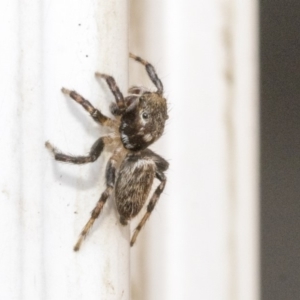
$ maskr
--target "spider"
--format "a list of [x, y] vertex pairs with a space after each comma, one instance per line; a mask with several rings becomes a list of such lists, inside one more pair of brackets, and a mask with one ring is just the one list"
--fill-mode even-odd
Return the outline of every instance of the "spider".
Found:
[[111, 133], [96, 140], [87, 156], [71, 156], [64, 154], [56, 148], [48, 141], [44, 143], [54, 156], [54, 160], [76, 164], [83, 164], [96, 161], [106, 146], [111, 146], [113, 150], [107, 164], [105, 173], [106, 187], [92, 212], [89, 220], [83, 229], [73, 251], [78, 251], [83, 240], [100, 214], [105, 203], [110, 196], [114, 198], [119, 215], [120, 224], [125, 225], [140, 212], [148, 197], [155, 178], [157, 178], [160, 182], [149, 201], [146, 212], [133, 233], [130, 243], [133, 246], [140, 231], [148, 219], [166, 185], [166, 177], [164, 173], [169, 168], [169, 163], [163, 158], [147, 148], [163, 134], [165, 122], [168, 118], [166, 100], [163, 96], [163, 85], [152, 65], [140, 57], [130, 54], [131, 58], [144, 65], [149, 77], [156, 87], [156, 91], [152, 92], [144, 87], [133, 86], [128, 90], [129, 96], [124, 97], [112, 76], [96, 72], [96, 77], [105, 79], [116, 101], [110, 105], [110, 112], [116, 117], [112, 119], [103, 114], [77, 92], [62, 88], [62, 92], [68, 95], [85, 109], [96, 122], [111, 129]]

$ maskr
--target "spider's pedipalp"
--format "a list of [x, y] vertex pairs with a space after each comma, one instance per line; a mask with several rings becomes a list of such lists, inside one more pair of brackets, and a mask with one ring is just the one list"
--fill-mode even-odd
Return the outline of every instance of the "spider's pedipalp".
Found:
[[150, 92], [149, 89], [145, 88], [146, 87], [137, 86], [133, 86], [129, 88], [128, 91], [129, 94], [141, 95], [146, 92]]

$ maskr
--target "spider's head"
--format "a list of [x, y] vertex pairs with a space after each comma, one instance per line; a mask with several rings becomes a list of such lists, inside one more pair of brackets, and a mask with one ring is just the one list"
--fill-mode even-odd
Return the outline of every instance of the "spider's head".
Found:
[[168, 118], [167, 111], [167, 106], [166, 99], [162, 97], [162, 95], [158, 93], [145, 92], [139, 97], [137, 97], [128, 102], [128, 106], [121, 118], [121, 124], [119, 129], [122, 142], [125, 148], [135, 151], [138, 151], [146, 148], [160, 137], [164, 130], [165, 122]]

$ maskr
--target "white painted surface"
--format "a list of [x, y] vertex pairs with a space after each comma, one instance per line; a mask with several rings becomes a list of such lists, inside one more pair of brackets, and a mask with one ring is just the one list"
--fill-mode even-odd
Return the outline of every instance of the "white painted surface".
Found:
[[60, 92], [62, 86], [78, 91], [106, 113], [113, 98], [105, 84], [95, 79], [94, 72], [99, 71], [113, 74], [123, 91], [127, 89], [128, 44], [127, 39], [128, 10], [127, 2], [95, 0], [85, 1], [4, 1], [0, 3], [1, 26], [0, 69], [1, 86], [0, 119], [1, 136], [0, 159], [0, 227], [2, 238], [0, 249], [0, 299], [129, 299], [129, 228], [121, 228], [112, 201], [107, 204], [100, 218], [84, 243], [80, 252], [75, 254], [72, 249], [80, 232], [104, 188], [103, 181], [107, 153], [94, 164], [76, 166], [56, 163], [44, 147], [45, 140], [49, 140], [63, 151], [74, 154], [85, 154], [97, 138], [104, 133], [78, 105]]
[[[127, 86], [127, 2], [98, 0], [80, 1], [14, 1], [2, 0], [0, 4], [0, 79], [0, 120], [1, 136], [0, 159], [0, 227], [2, 238], [0, 249], [0, 299], [129, 299], [129, 230], [119, 226], [117, 216], [110, 200], [78, 254], [71, 249], [103, 189], [104, 167], [107, 153], [94, 164], [79, 166], [56, 163], [44, 149], [44, 141], [49, 140], [63, 151], [73, 154], [86, 154], [95, 139], [104, 133], [77, 104], [60, 93], [61, 86], [75, 89], [108, 114], [108, 105], [113, 99], [105, 83], [97, 81], [93, 75], [96, 70], [113, 74], [124, 92]], [[143, 56], [154, 64], [163, 81], [170, 106], [170, 118], [163, 138], [152, 148], [170, 161], [167, 187], [150, 219], [131, 252], [133, 261], [133, 299], [156, 299], [259, 300], [258, 233], [258, 154], [257, 47], [257, 2], [252, 0], [178, 1], [144, 1], [132, 0], [132, 25], [130, 51]], [[137, 63], [132, 62], [131, 83], [150, 83], [141, 79], [145, 72]]]
[[[190, 299], [213, 300], [259, 300], [258, 215], [258, 112], [257, 2], [252, 0], [180, 1], [140, 1], [132, 0], [131, 50], [153, 63], [163, 81], [170, 108], [170, 118], [164, 135], [153, 149], [170, 161], [167, 187], [132, 253], [133, 299], [154, 300], [173, 300]], [[140, 78], [143, 70], [133, 65], [130, 83], [149, 84], [149, 80]]]

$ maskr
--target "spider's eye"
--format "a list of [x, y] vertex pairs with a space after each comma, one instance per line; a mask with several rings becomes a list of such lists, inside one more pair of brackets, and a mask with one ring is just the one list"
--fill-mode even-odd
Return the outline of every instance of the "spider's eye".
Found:
[[149, 116], [148, 113], [144, 112], [142, 115], [143, 119], [148, 119]]

